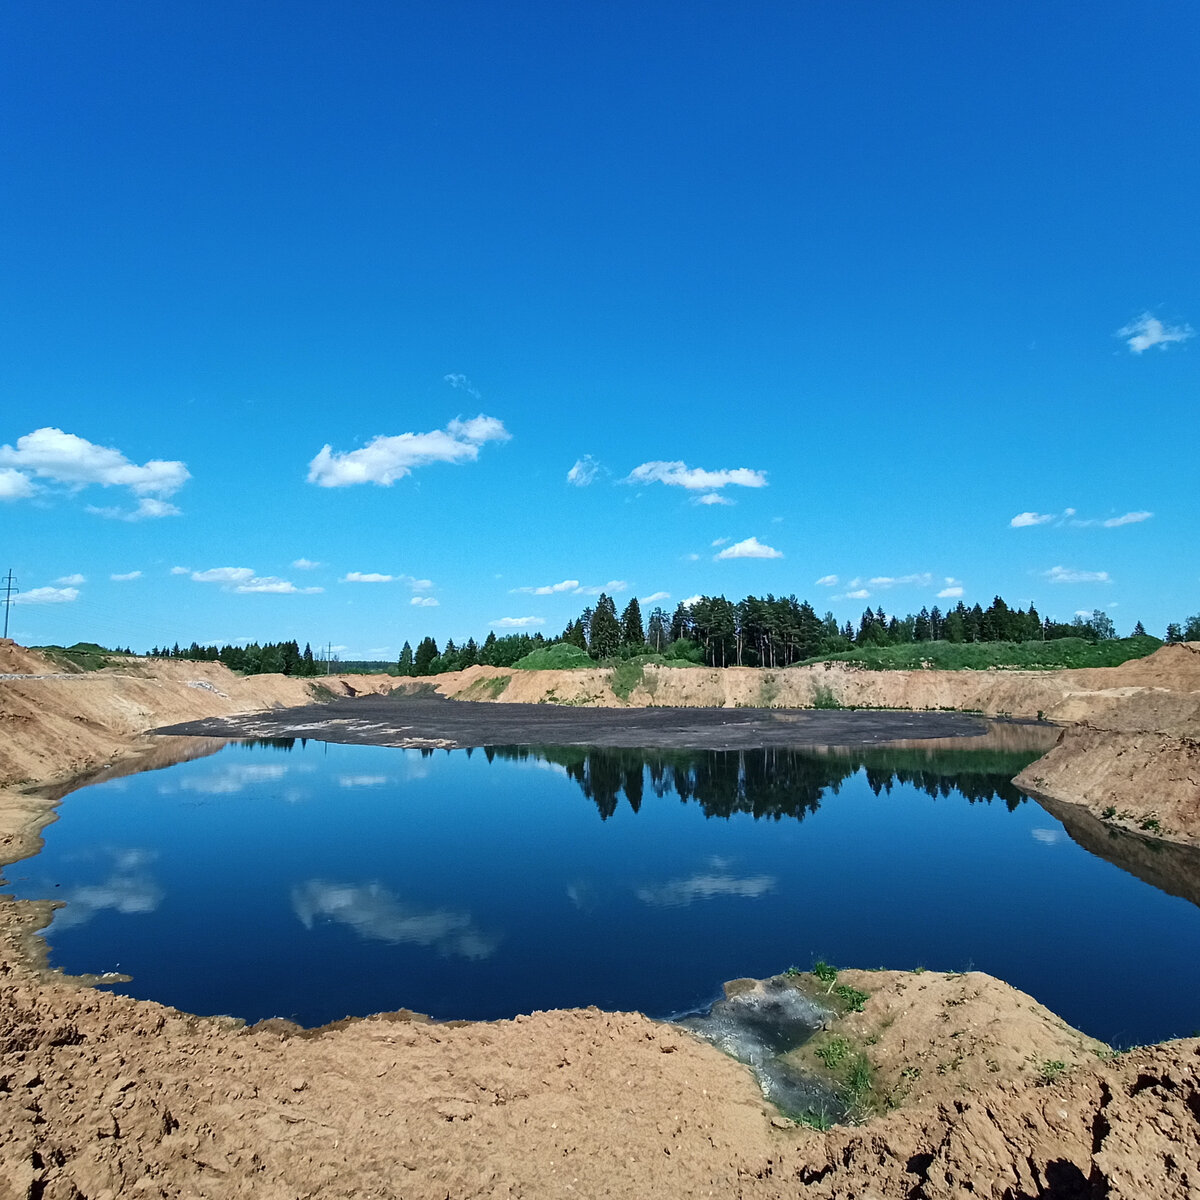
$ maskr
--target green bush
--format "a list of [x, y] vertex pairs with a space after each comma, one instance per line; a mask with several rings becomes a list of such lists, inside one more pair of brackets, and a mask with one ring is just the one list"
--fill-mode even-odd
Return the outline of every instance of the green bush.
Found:
[[518, 660], [514, 665], [517, 669], [530, 670], [568, 670], [594, 667], [597, 665], [587, 652], [574, 644], [559, 642], [536, 649]]
[[1080, 638], [1063, 638], [1044, 641], [956, 643], [942, 641], [859, 647], [851, 651], [809, 659], [800, 665], [832, 661], [854, 664], [873, 670], [904, 669], [982, 670], [992, 668], [1010, 668], [1040, 670], [1110, 667], [1151, 654], [1164, 643], [1148, 634], [1121, 639], [1113, 639], [1092, 643]]

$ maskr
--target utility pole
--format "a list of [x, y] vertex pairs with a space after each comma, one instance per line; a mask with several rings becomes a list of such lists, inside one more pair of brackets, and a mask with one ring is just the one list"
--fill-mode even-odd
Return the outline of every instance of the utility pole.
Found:
[[327, 643], [326, 666], [326, 673], [328, 676], [331, 672], [331, 665], [332, 647], [331, 643]]
[[10, 567], [8, 575], [2, 582], [5, 594], [4, 599], [5, 612], [4, 619], [4, 638], [8, 637], [10, 607], [15, 602], [12, 597], [19, 593], [20, 589], [15, 586], [15, 578]]

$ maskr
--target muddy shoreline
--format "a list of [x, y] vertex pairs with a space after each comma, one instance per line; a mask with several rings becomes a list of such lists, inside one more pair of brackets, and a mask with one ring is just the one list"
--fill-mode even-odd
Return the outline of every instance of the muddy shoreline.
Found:
[[[390, 695], [365, 696], [302, 707], [190, 721], [151, 730], [155, 735], [226, 738], [309, 738], [336, 743], [474, 748], [490, 745], [583, 745], [612, 748], [725, 750], [827, 746], [865, 746], [930, 739], [968, 739], [984, 737], [993, 723], [980, 716], [960, 713], [859, 710], [684, 708], [586, 708], [544, 704], [475, 702], [449, 699], [440, 695], [397, 692]], [[1034, 721], [1003, 722], [1029, 733], [1034, 745], [1050, 746], [1058, 736], [1054, 726]]]

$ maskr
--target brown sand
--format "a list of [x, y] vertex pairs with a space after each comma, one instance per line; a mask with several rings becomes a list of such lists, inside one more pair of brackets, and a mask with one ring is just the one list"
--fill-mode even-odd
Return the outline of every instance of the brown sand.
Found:
[[[748, 1071], [690, 1036], [637, 1015], [556, 1011], [502, 1022], [453, 1026], [376, 1017], [310, 1036], [287, 1036], [287, 1029], [247, 1030], [102, 992], [39, 969], [30, 939], [49, 907], [0, 897], [0, 1198], [134, 1197], [785, 1196], [867, 1198], [1033, 1197], [1200, 1198], [1200, 1041], [1179, 1041], [1110, 1058], [1029, 998], [988, 977], [843, 972], [840, 979], [871, 994], [863, 1012], [842, 1018], [826, 1035], [844, 1037], [870, 1060], [879, 1117], [824, 1133], [793, 1127], [766, 1108]], [[273, 677], [238, 679], [218, 667], [171, 662], [67, 679], [0, 680], [0, 833], [7, 862], [33, 850], [63, 780], [151, 750], [143, 731], [157, 724], [308, 701], [305, 683]], [[1138, 739], [1141, 766], [1113, 790], [1131, 807], [1146, 771], [1162, 769], [1182, 828], [1193, 775], [1176, 761], [1187, 738], [1196, 647], [1089, 682], [1088, 673], [961, 680], [956, 693], [942, 680], [838, 682], [925, 709], [946, 698], [988, 700], [949, 706], [1021, 714], [1055, 695], [1111, 726], [1068, 729], [1059, 747], [1031, 769], [1063, 799], [1093, 806], [1085, 789], [1106, 785], [1118, 736]], [[731, 676], [721, 681], [658, 684], [683, 704], [689, 696], [763, 696], [777, 686]], [[27, 653], [0, 644], [0, 673], [43, 674]], [[523, 700], [575, 683], [513, 679]], [[1121, 700], [1152, 707], [1161, 728], [1147, 731], [1145, 715], [1121, 718]], [[342, 695], [393, 681], [336, 679]], [[33, 796], [14, 784], [56, 782], [57, 790]]]

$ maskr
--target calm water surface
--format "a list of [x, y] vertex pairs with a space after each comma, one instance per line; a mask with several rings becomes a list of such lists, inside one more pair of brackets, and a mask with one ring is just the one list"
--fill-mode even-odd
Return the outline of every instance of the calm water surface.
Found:
[[669, 1016], [708, 1005], [727, 978], [767, 975], [820, 958], [842, 965], [984, 970], [1011, 982], [1094, 1036], [1122, 1045], [1190, 1033], [1200, 1026], [1200, 910], [1077, 846], [1058, 821], [1007, 782], [1036, 753], [900, 750], [711, 752], [504, 748], [447, 752], [299, 743], [229, 746], [208, 757], [82, 789], [66, 798], [38, 856], [7, 869], [16, 895], [65, 900], [46, 933], [53, 963], [72, 973], [120, 971], [133, 977], [118, 989], [201, 1013], [288, 1017], [305, 1025], [404, 1006], [439, 1017], [496, 1018], [541, 1008], [589, 1005]]

